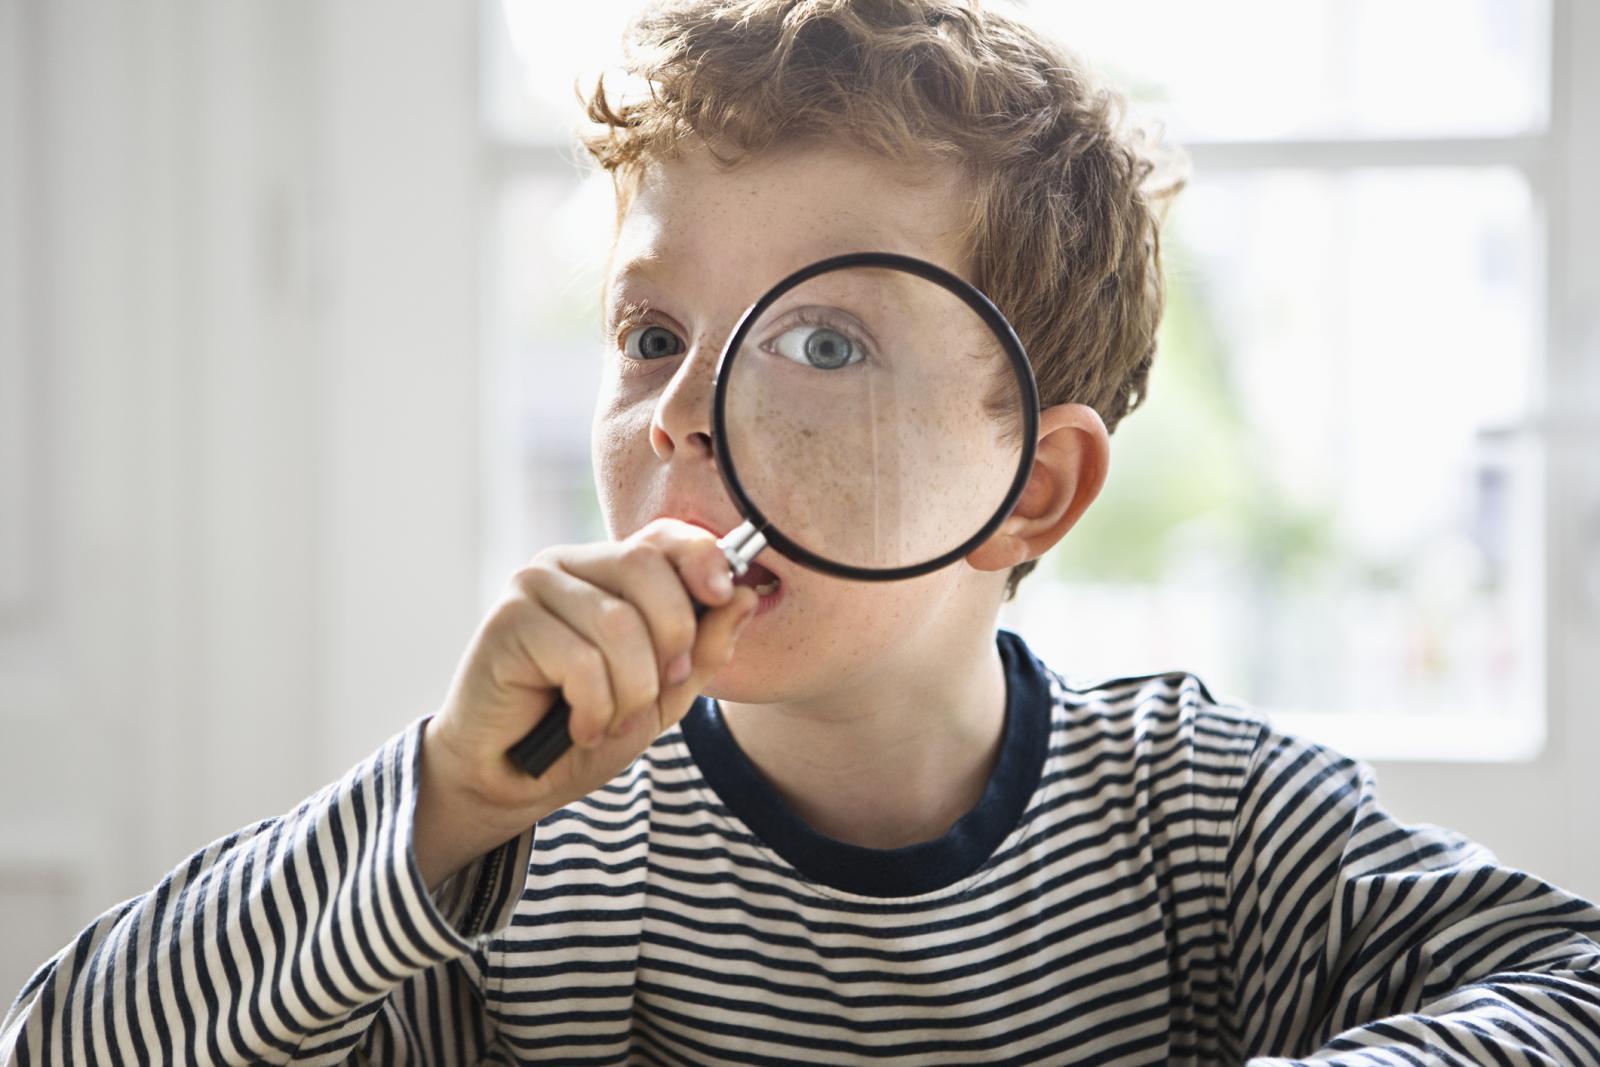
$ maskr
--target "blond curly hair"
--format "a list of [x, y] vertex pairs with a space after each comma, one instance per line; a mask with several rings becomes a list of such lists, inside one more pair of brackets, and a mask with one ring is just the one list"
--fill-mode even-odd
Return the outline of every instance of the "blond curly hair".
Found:
[[[810, 137], [846, 139], [902, 163], [948, 160], [962, 169], [972, 187], [971, 214], [961, 234], [973, 282], [1008, 317], [1030, 355], [1043, 406], [1079, 402], [1097, 411], [1109, 432], [1144, 400], [1163, 303], [1159, 228], [1167, 204], [1184, 182], [1182, 157], [1127, 122], [1123, 97], [1095, 81], [1077, 58], [1017, 17], [984, 7], [978, 0], [663, 0], [637, 15], [624, 37], [624, 66], [650, 89], [633, 100], [613, 99], [602, 77], [582, 100], [591, 126], [581, 144], [613, 178], [620, 222], [651, 161], [670, 159], [688, 138], [707, 145], [724, 166], [782, 143]], [[1007, 598], [1036, 563], [1014, 566], [1008, 577]]]

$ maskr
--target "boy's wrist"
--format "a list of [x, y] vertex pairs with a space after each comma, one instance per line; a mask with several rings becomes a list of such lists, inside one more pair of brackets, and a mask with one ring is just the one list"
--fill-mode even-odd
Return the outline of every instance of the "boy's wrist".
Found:
[[508, 840], [539, 819], [536, 813], [517, 826], [506, 826], [502, 813], [489, 810], [452, 770], [450, 753], [431, 732], [432, 719], [425, 727], [421, 743], [419, 780], [411, 842], [415, 862], [430, 893], [435, 892], [450, 877]]

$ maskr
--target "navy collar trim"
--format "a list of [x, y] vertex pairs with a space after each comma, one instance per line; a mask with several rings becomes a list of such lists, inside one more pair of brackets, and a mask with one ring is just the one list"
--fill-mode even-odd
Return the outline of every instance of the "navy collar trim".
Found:
[[1052, 704], [1047, 672], [1018, 635], [1002, 630], [996, 635], [1007, 685], [1006, 714], [999, 755], [978, 804], [939, 838], [903, 848], [882, 850], [852, 845], [819, 833], [792, 812], [736, 743], [715, 701], [700, 696], [682, 722], [682, 731], [695, 762], [712, 790], [758, 838], [807, 878], [845, 892], [871, 897], [911, 897], [941, 890], [976, 873], [1018, 824], [1041, 778], [1047, 750]]

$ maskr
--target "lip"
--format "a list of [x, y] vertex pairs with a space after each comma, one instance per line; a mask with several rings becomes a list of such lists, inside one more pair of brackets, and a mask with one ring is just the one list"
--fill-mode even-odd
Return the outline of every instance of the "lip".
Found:
[[679, 513], [664, 512], [653, 517], [650, 521], [663, 518], [667, 518], [697, 526], [708, 531], [720, 539], [737, 526], [738, 522], [723, 524], [716, 524], [694, 515]]
[[778, 586], [772, 593], [760, 596], [756, 610], [751, 617], [751, 621], [771, 612], [782, 599], [786, 589], [786, 584], [780, 579]]
[[[667, 518], [694, 525], [711, 533], [720, 540], [737, 527], [745, 520], [739, 519], [725, 523], [716, 523], [691, 513], [669, 511], [653, 517], [650, 521], [662, 518]], [[782, 581], [787, 579], [782, 568], [772, 566], [768, 559], [775, 557], [776, 553], [768, 553], [764, 547], [761, 553], [763, 565]]]
[[[772, 611], [783, 598], [789, 581], [789, 576], [785, 573], [786, 567], [773, 566], [772, 560], [779, 558], [776, 553], [764, 549], [759, 554], [763, 566], [779, 579], [779, 587], [770, 594], [761, 596], [756, 610], [751, 617], [752, 621]], [[739, 525], [742, 519], [720, 525], [707, 520], [691, 511], [665, 512], [651, 518], [669, 518], [702, 528], [720, 539]]]
[[762, 560], [762, 566], [772, 573], [778, 578], [778, 586], [770, 593], [758, 596], [758, 604], [751, 618], [755, 619], [771, 612], [784, 597], [788, 582]]

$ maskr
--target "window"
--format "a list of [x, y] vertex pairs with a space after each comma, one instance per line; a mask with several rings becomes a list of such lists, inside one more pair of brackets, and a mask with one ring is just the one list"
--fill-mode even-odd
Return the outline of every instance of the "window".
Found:
[[[1511, 758], [1532, 756], [1544, 740], [1543, 440], [1511, 431], [1544, 407], [1548, 275], [1545, 164], [1552, 157], [1550, 0], [1321, 0], [1317, 2], [1110, 0], [1103, 3], [1033, 3], [1035, 17], [1113, 78], [1190, 153], [1195, 171], [1164, 232], [1169, 304], [1147, 401], [1112, 436], [1112, 475], [1100, 499], [1028, 580], [1001, 618], [1078, 680], [1179, 669], [1197, 672], [1217, 694], [1270, 711], [1280, 723], [1369, 757]], [[633, 3], [585, 4], [577, 16], [523, 0], [485, 3], [485, 128], [497, 188], [489, 224], [491, 389], [507, 439], [491, 449], [490, 498], [516, 503], [493, 516], [492, 583], [542, 544], [602, 534], [590, 480], [587, 434], [610, 186], [572, 167], [573, 79], [606, 64]]]
[[1100, 499], [1013, 604], [1009, 619], [1058, 660], [1093, 675], [1191, 669], [1228, 696], [1272, 712], [1278, 722], [1366, 755], [1496, 758], [1531, 755], [1543, 741], [1539, 450], [1502, 433], [1540, 403], [1544, 254], [1538, 163], [1548, 151], [1549, 5], [1533, 0], [1188, 4], [1141, 0], [1115, 4], [1036, 4], [1037, 16], [1120, 83], [1193, 156], [1194, 178], [1176, 203], [1164, 236], [1170, 298], [1148, 400], [1114, 435], [1112, 476]]

